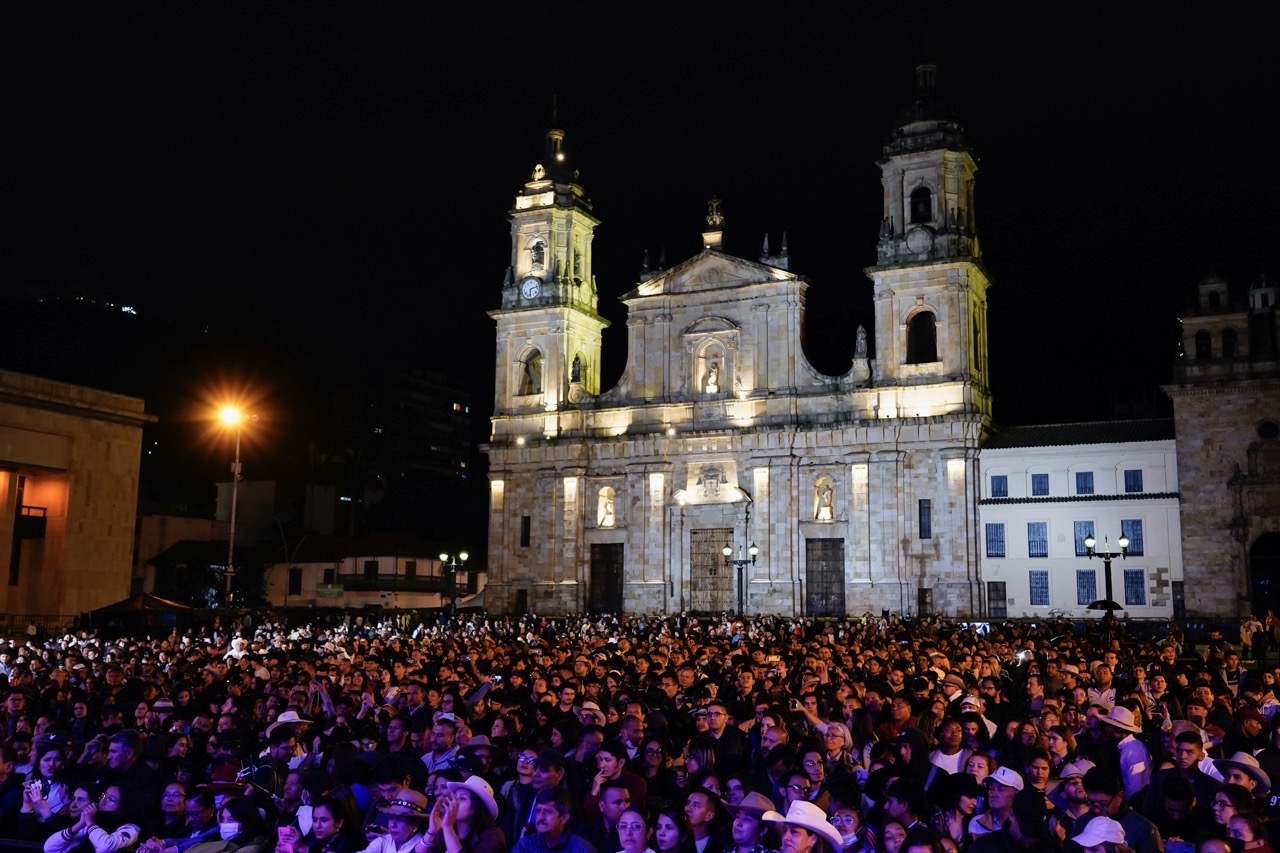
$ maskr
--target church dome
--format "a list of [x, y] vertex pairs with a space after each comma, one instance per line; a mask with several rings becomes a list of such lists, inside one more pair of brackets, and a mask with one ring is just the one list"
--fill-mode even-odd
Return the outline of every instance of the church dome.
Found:
[[1264, 273], [1257, 278], [1251, 283], [1250, 290], [1277, 289], [1277, 284], [1276, 280]]

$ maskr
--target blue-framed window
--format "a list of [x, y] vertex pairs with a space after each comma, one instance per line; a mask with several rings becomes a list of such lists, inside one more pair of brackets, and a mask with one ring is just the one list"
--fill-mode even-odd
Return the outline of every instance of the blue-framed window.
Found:
[[1143, 471], [1140, 469], [1126, 469], [1124, 472], [1124, 489], [1126, 493], [1139, 493], [1143, 492]]
[[1003, 498], [1008, 497], [1008, 475], [991, 475], [991, 497], [996, 498]]
[[1047, 496], [1050, 494], [1049, 477], [1048, 473], [1033, 473], [1031, 476], [1032, 496]]
[[1134, 556], [1140, 556], [1144, 555], [1143, 530], [1143, 521], [1138, 519], [1121, 519], [1121, 533], [1129, 539], [1128, 554]]
[[1049, 606], [1050, 602], [1049, 581], [1049, 574], [1047, 570], [1030, 570], [1029, 574], [1030, 590], [1030, 605], [1035, 606]]
[[1076, 489], [1076, 494], [1081, 495], [1089, 495], [1094, 494], [1094, 474], [1090, 471], [1083, 471], [1075, 473]]
[[1048, 557], [1049, 546], [1048, 541], [1047, 522], [1029, 522], [1027, 526], [1028, 544], [1028, 556], [1034, 558]]
[[1006, 557], [1005, 536], [1005, 525], [1001, 523], [987, 523], [985, 527], [986, 547], [986, 557]]
[[1146, 573], [1144, 569], [1124, 569], [1125, 604], [1129, 606], [1139, 605], [1145, 606], [1147, 602]]
[[1074, 521], [1074, 532], [1075, 556], [1088, 556], [1088, 550], [1085, 544], [1085, 540], [1090, 537], [1095, 535], [1095, 527], [1093, 521]]
[[1076, 571], [1077, 604], [1085, 606], [1097, 600], [1097, 574], [1095, 569], [1080, 569]]
[[919, 534], [921, 539], [932, 539], [932, 524], [931, 499], [921, 499], [918, 503]]

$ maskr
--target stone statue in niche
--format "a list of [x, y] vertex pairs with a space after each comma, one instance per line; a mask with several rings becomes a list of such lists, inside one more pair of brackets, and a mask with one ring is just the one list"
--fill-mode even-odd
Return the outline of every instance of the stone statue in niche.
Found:
[[715, 393], [719, 391], [719, 385], [718, 381], [719, 375], [719, 367], [718, 362], [712, 361], [708, 369], [705, 389], [709, 393]]
[[540, 181], [546, 178], [546, 170], [542, 164], [537, 164], [533, 171], [533, 179], [536, 181]]
[[865, 327], [861, 325], [857, 326], [856, 339], [855, 357], [864, 359], [867, 355], [867, 336]]
[[834, 521], [833, 508], [833, 489], [829, 481], [823, 480], [816, 486], [815, 505], [815, 521]]
[[537, 268], [542, 268], [545, 261], [545, 244], [540, 240], [534, 242], [530, 249], [530, 258], [532, 267]]
[[601, 528], [612, 528], [615, 524], [615, 494], [612, 488], [604, 488], [599, 492], [598, 505], [597, 526]]
[[571, 382], [581, 382], [581, 359], [580, 355], [575, 355], [571, 367]]

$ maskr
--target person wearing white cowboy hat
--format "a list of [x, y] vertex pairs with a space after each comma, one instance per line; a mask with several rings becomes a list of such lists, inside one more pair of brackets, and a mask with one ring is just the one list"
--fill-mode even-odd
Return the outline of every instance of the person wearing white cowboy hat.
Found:
[[429, 815], [429, 804], [425, 795], [409, 788], [399, 788], [388, 801], [377, 806], [387, 817], [386, 833], [375, 838], [363, 853], [410, 853], [421, 838]]
[[300, 727], [312, 723], [313, 721], [301, 717], [296, 710], [289, 708], [280, 713], [274, 722], [268, 726], [265, 733], [269, 737], [279, 726], [286, 725], [295, 724]]
[[838, 830], [828, 821], [824, 812], [814, 804], [803, 800], [797, 800], [792, 802], [785, 816], [775, 811], [765, 812], [761, 818], [767, 823], [779, 824], [781, 838], [780, 853], [822, 853], [820, 841], [826, 841], [829, 853], [842, 849], [842, 839]]
[[1114, 705], [1106, 716], [1099, 715], [1098, 719], [1112, 729], [1119, 738], [1117, 745], [1120, 755], [1120, 767], [1126, 798], [1131, 798], [1149, 784], [1152, 771], [1150, 754], [1146, 746], [1133, 735], [1142, 733], [1141, 719], [1130, 709], [1122, 705]]
[[1222, 774], [1224, 783], [1241, 785], [1252, 791], [1255, 796], [1263, 794], [1271, 788], [1271, 782], [1269, 776], [1261, 767], [1257, 759], [1250, 753], [1241, 751], [1235, 753], [1228, 759], [1215, 759], [1213, 765]]

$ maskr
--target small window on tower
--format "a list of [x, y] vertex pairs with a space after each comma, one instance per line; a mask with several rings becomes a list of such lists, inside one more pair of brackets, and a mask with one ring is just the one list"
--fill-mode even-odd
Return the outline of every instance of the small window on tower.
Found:
[[918, 223], [931, 222], [933, 218], [932, 203], [932, 192], [926, 187], [919, 187], [912, 192], [910, 197], [911, 213], [911, 223]]

